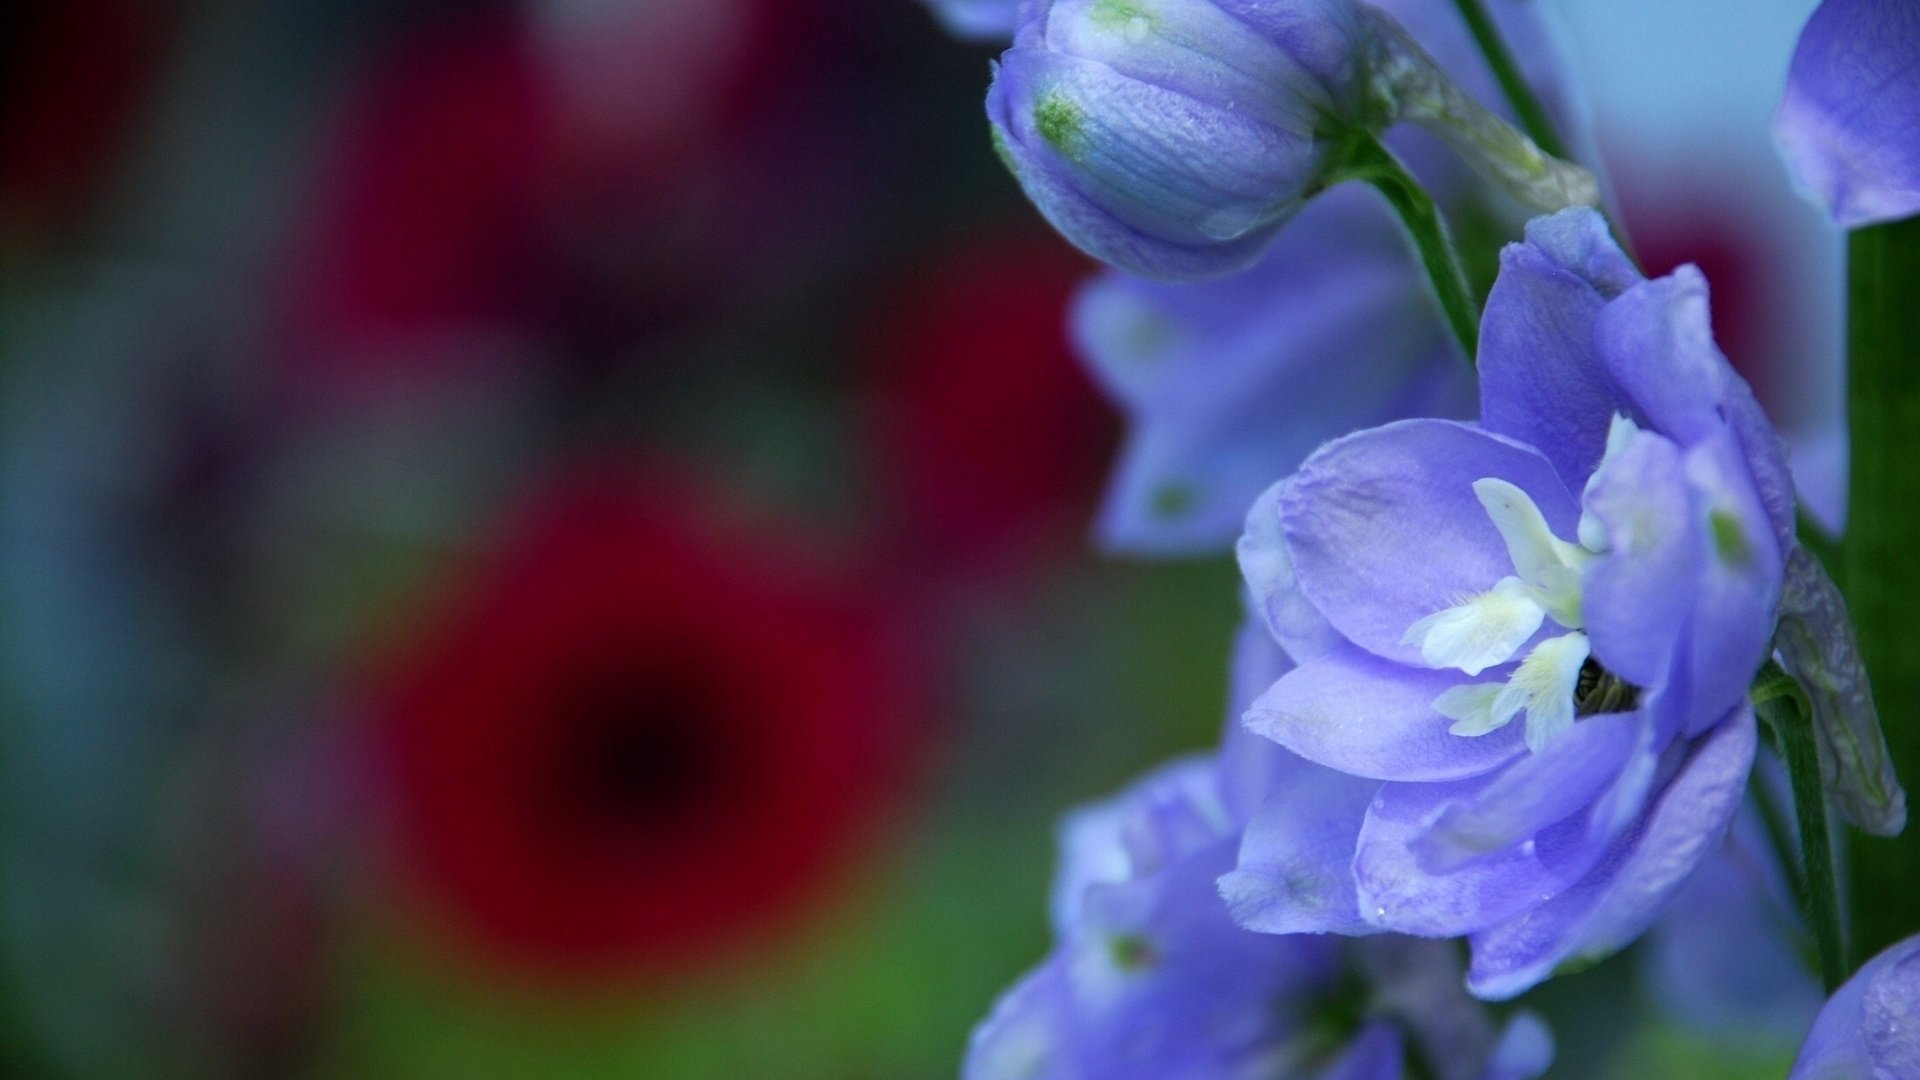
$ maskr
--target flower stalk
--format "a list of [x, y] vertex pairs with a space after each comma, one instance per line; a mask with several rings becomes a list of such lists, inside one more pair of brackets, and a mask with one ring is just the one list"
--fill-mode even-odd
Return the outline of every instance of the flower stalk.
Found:
[[1366, 137], [1354, 142], [1335, 178], [1365, 180], [1383, 195], [1406, 228], [1443, 315], [1470, 364], [1475, 362], [1479, 330], [1479, 309], [1447, 226], [1430, 194], [1396, 157], [1376, 138]]
[[1377, 10], [1371, 13], [1384, 45], [1375, 82], [1375, 91], [1390, 103], [1393, 117], [1425, 127], [1449, 146], [1476, 172], [1522, 203], [1544, 214], [1575, 206], [1599, 206], [1601, 199], [1598, 181], [1589, 170], [1552, 153], [1474, 98], [1452, 79], [1396, 21]]
[[1567, 149], [1544, 106], [1529, 86], [1495, 24], [1481, 0], [1455, 0], [1455, 5], [1528, 137], [1546, 154], [1559, 159], [1568, 159]]
[[[1880, 712], [1890, 720], [1885, 730], [1896, 772], [1920, 776], [1920, 650], [1913, 642], [1913, 602], [1920, 593], [1920, 501], [1920, 459], [1913, 452], [1912, 433], [1920, 427], [1920, 371], [1913, 362], [1920, 345], [1920, 305], [1913, 304], [1912, 283], [1920, 280], [1920, 217], [1852, 231], [1849, 240], [1849, 416], [1851, 448], [1848, 525], [1841, 552], [1842, 580]], [[1902, 896], [1920, 876], [1920, 830], [1910, 830], [1892, 843], [1861, 839], [1859, 897]], [[1903, 904], [1863, 904], [1857, 923], [1865, 952], [1873, 952], [1912, 932]]]
[[1801, 858], [1800, 889], [1805, 916], [1815, 939], [1822, 981], [1829, 995], [1845, 981], [1849, 967], [1840, 917], [1838, 881], [1810, 707], [1797, 687], [1790, 682], [1776, 691], [1757, 693], [1756, 709], [1773, 731], [1788, 767], [1798, 831]]

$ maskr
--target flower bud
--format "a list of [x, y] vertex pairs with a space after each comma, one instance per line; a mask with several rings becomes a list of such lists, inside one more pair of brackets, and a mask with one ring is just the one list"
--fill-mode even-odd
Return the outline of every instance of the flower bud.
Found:
[[1379, 38], [1372, 23], [1346, 0], [1292, 0], [1279, 4], [1234, 0], [1055, 0], [1033, 8], [998, 66], [986, 101], [996, 146], [1033, 201], [1059, 230], [1087, 252], [1124, 269], [1157, 278], [1205, 278], [1245, 267], [1313, 193], [1325, 186], [1342, 136], [1384, 125], [1386, 106], [1370, 90]]

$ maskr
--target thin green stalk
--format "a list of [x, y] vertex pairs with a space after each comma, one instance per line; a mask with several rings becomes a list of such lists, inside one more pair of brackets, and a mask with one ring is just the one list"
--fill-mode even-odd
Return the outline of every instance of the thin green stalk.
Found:
[[1849, 969], [1840, 916], [1838, 882], [1811, 717], [1796, 694], [1769, 699], [1759, 705], [1778, 736], [1789, 771], [1799, 835], [1806, 917], [1817, 948], [1822, 978], [1829, 995], [1844, 982]]
[[1340, 178], [1366, 180], [1386, 198], [1410, 235], [1434, 295], [1449, 326], [1470, 364], [1476, 359], [1480, 312], [1444, 219], [1426, 189], [1377, 139], [1368, 138], [1353, 145], [1339, 174]]
[[1455, 0], [1455, 4], [1525, 132], [1543, 151], [1557, 158], [1567, 159], [1566, 148], [1544, 107], [1525, 80], [1516, 62], [1481, 0]]
[[[1920, 459], [1913, 442], [1920, 421], [1920, 313], [1913, 291], [1920, 282], [1920, 218], [1857, 230], [1849, 238], [1849, 382], [1850, 466], [1849, 519], [1841, 548], [1840, 575], [1897, 773], [1911, 785], [1920, 775], [1920, 649], [1914, 644], [1914, 601], [1920, 593]], [[1912, 932], [1911, 884], [1920, 878], [1920, 828], [1911, 826], [1895, 841], [1858, 838], [1858, 925], [1863, 951], [1869, 955]]]
[[1749, 788], [1770, 846], [1787, 881], [1791, 893], [1800, 910], [1808, 910], [1809, 902], [1799, 856], [1791, 837], [1790, 826], [1783, 810], [1761, 771], [1756, 769], [1750, 779]]

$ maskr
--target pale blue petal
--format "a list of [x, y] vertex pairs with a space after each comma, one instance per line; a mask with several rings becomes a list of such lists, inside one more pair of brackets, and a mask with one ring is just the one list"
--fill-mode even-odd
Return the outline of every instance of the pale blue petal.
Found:
[[1614, 844], [1603, 863], [1577, 885], [1503, 923], [1474, 934], [1469, 987], [1480, 998], [1507, 1000], [1539, 983], [1564, 966], [1576, 967], [1607, 957], [1638, 937], [1721, 841], [1744, 792], [1755, 749], [1755, 724], [1751, 710], [1743, 709], [1693, 745], [1676, 776], [1658, 793], [1644, 818]]
[[1903, 218], [1920, 211], [1920, 7], [1903, 0], [1825, 0], [1805, 25], [1793, 58], [1784, 96], [1775, 117], [1775, 137], [1800, 186], [1822, 203], [1840, 225], [1850, 228]]
[[1327, 621], [1353, 643], [1384, 658], [1422, 665], [1420, 648], [1403, 640], [1408, 628], [1421, 619], [1458, 603], [1463, 597], [1488, 590], [1513, 571], [1505, 543], [1472, 488], [1475, 480], [1493, 476], [1513, 483], [1532, 498], [1557, 536], [1575, 536], [1578, 508], [1546, 459], [1534, 450], [1466, 424], [1437, 420], [1411, 420], [1357, 433], [1322, 447], [1278, 491], [1280, 528], [1300, 590]]
[[1247, 722], [1250, 728], [1309, 760], [1352, 775], [1387, 780], [1420, 781], [1457, 779], [1486, 773], [1525, 752], [1522, 725], [1512, 724], [1485, 735], [1468, 737], [1450, 734], [1450, 722], [1431, 708], [1434, 697], [1469, 680], [1460, 672], [1410, 668], [1383, 660], [1348, 644], [1329, 653], [1305, 662], [1283, 677], [1248, 710]]

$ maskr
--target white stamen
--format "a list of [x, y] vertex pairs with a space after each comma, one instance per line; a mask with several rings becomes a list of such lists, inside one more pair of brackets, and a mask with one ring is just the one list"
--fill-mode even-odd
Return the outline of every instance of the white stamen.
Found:
[[1537, 752], [1572, 725], [1575, 717], [1574, 697], [1581, 668], [1591, 652], [1586, 634], [1575, 632], [1550, 639], [1538, 645], [1518, 667], [1491, 708], [1494, 713], [1525, 707], [1527, 715], [1525, 738], [1530, 749]]
[[1451, 734], [1470, 737], [1484, 735], [1500, 728], [1509, 722], [1518, 711], [1518, 706], [1496, 713], [1494, 704], [1501, 699], [1505, 687], [1504, 683], [1484, 683], [1458, 686], [1443, 692], [1433, 703], [1433, 708], [1443, 716], [1455, 721], [1448, 729]]
[[1506, 577], [1492, 589], [1416, 621], [1403, 636], [1402, 643], [1419, 646], [1424, 661], [1433, 668], [1456, 668], [1474, 676], [1487, 668], [1506, 662], [1539, 628], [1546, 613], [1519, 578]]
[[1496, 478], [1484, 478], [1473, 482], [1474, 491], [1504, 540], [1512, 562], [1521, 580], [1528, 585], [1536, 602], [1559, 624], [1575, 630], [1580, 628], [1581, 573], [1593, 556], [1581, 547], [1561, 540], [1554, 535], [1534, 500], [1515, 484]]

